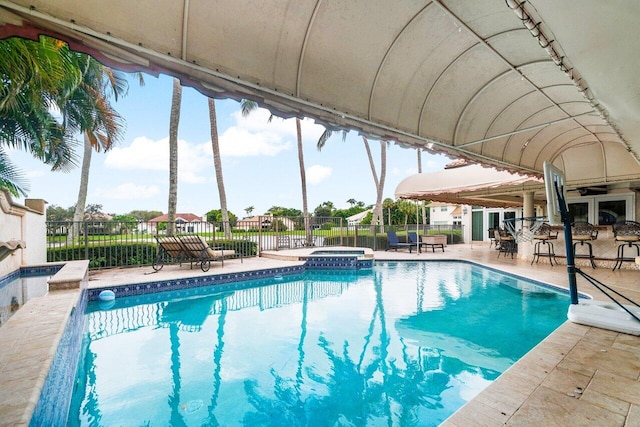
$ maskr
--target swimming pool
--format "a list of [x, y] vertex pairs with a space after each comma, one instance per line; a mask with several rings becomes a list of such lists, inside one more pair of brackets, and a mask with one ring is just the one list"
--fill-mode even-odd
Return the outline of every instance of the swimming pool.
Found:
[[48, 292], [48, 285], [47, 281], [50, 276], [49, 274], [43, 275], [22, 275], [20, 270], [6, 276], [0, 280], [0, 326], [4, 325], [12, 315], [30, 299], [43, 296]]
[[228, 285], [122, 298], [111, 309], [101, 310], [98, 302], [90, 302], [85, 317], [87, 326], [69, 418], [69, 425], [241, 425], [438, 425], [566, 320], [568, 294], [465, 262], [378, 262], [372, 270], [328, 272], [315, 271], [256, 282], [260, 286], [232, 290]]

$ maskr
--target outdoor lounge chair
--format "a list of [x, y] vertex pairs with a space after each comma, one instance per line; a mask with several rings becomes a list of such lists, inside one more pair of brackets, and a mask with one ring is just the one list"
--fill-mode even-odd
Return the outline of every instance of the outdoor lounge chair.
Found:
[[[426, 252], [430, 247], [434, 253], [436, 248], [441, 249], [444, 253], [444, 244], [441, 238], [444, 236], [438, 235], [426, 235], [421, 237], [421, 239], [419, 243], [418, 248], [419, 254], [424, 246]], [[446, 236], [445, 239], [446, 242]]]
[[166, 263], [176, 262], [181, 263], [189, 258], [189, 254], [177, 237], [173, 236], [167, 236], [159, 238], [156, 235], [156, 240], [158, 244], [158, 249], [156, 257], [153, 262], [152, 267], [155, 271], [161, 270]]
[[195, 262], [201, 267], [202, 271], [207, 271], [210, 269], [211, 261], [220, 261], [222, 266], [224, 265], [224, 258], [235, 257], [235, 251], [231, 250], [225, 250], [221, 247], [213, 247], [209, 246], [205, 239], [198, 235], [188, 235], [184, 236], [180, 236], [179, 239], [189, 255], [189, 260], [193, 266], [193, 262]]
[[408, 248], [410, 253], [412, 252], [412, 248], [415, 247], [417, 248], [417, 243], [406, 242], [399, 242], [396, 233], [393, 231], [387, 231], [388, 239], [387, 247], [386, 251], [393, 249], [397, 251], [398, 248]]

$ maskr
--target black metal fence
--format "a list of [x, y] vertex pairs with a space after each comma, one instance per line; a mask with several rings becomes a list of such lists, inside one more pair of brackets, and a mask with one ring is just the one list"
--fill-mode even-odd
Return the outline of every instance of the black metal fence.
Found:
[[417, 231], [421, 234], [446, 234], [448, 244], [462, 243], [462, 226], [439, 226], [425, 225], [381, 226], [374, 228], [367, 225], [351, 225], [341, 218], [315, 218], [262, 216], [249, 220], [239, 220], [225, 231], [224, 224], [204, 222], [130, 222], [99, 220], [89, 220], [81, 222], [63, 221], [47, 221], [47, 262], [88, 259], [91, 270], [109, 268], [152, 265], [157, 253], [157, 238], [170, 234], [180, 235], [195, 234], [202, 236], [213, 246], [231, 249], [245, 257], [257, 256], [264, 251], [277, 251], [308, 247], [344, 246], [353, 247], [366, 247], [375, 250], [384, 250], [387, 246], [386, 230], [395, 230], [400, 239], [405, 239], [407, 232]]

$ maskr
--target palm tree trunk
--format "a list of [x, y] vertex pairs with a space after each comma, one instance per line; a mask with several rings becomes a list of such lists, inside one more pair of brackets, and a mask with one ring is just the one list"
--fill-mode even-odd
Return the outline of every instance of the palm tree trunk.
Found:
[[375, 166], [367, 138], [363, 136], [363, 140], [369, 161], [377, 192], [376, 203], [372, 223], [372, 233], [375, 233], [375, 229], [378, 224], [383, 225], [382, 200], [384, 186], [384, 182], [386, 177], [386, 141], [381, 141], [381, 163], [380, 178], [378, 178], [376, 171]]
[[80, 183], [77, 201], [73, 218], [73, 225], [70, 234], [67, 235], [67, 241], [71, 242], [80, 235], [79, 230], [80, 222], [83, 221], [86, 204], [90, 167], [93, 148], [89, 139], [85, 131], [84, 136], [84, 145], [83, 158], [81, 170]]
[[226, 193], [224, 185], [219, 145], [219, 139], [218, 135], [215, 102], [213, 98], [208, 99], [212, 146], [214, 165], [215, 171], [220, 203], [225, 239], [231, 239], [231, 229], [229, 221], [229, 216], [227, 206]]
[[296, 118], [297, 145], [298, 151], [298, 156], [300, 173], [302, 193], [303, 215], [304, 226], [305, 228], [306, 242], [307, 246], [311, 246], [312, 242], [312, 238], [308, 212], [307, 194], [306, 177], [303, 149], [300, 119]]
[[178, 173], [178, 129], [180, 117], [180, 107], [182, 90], [179, 79], [173, 78], [173, 93], [171, 107], [169, 141], [169, 194], [168, 203], [167, 226], [167, 235], [172, 236], [175, 232], [175, 225], [177, 205]]

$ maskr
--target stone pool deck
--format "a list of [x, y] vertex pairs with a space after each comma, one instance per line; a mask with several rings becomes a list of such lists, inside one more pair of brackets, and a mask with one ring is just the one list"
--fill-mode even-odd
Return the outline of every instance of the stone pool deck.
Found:
[[[487, 388], [442, 424], [449, 427], [476, 426], [579, 426], [584, 425], [631, 426], [640, 425], [640, 337], [565, 322], [562, 326], [508, 370]], [[31, 300], [0, 328], [0, 426], [27, 425], [64, 327], [65, 319], [78, 297], [78, 290], [59, 290]], [[150, 267], [108, 270], [90, 274], [89, 287], [108, 287], [113, 285], [273, 268], [301, 264], [295, 256], [308, 254], [312, 249], [298, 249], [266, 254], [268, 257], [228, 261], [222, 269], [216, 262], [208, 273], [188, 266], [166, 266], [157, 274]], [[499, 257], [496, 251], [486, 244], [447, 245], [445, 252], [409, 253], [405, 251], [392, 252], [376, 251], [374, 255], [376, 260], [410, 260], [433, 259], [467, 260], [565, 288], [567, 282], [566, 265], [551, 266], [541, 262], [531, 266], [530, 261]], [[615, 270], [584, 267], [585, 272], [635, 300], [640, 301], [640, 270]], [[600, 299], [604, 299], [582, 279], [578, 279], [579, 290]]]

